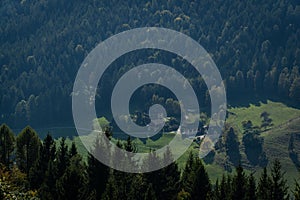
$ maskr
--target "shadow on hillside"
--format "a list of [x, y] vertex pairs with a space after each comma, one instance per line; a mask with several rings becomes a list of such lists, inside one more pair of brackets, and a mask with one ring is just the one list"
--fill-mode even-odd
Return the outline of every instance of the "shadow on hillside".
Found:
[[252, 94], [248, 94], [242, 93], [244, 94], [234, 95], [228, 95], [227, 98], [227, 104], [229, 108], [232, 107], [250, 107], [251, 104], [257, 106], [258, 106], [262, 103], [266, 104], [268, 100], [275, 102], [281, 102], [289, 107], [300, 109], [300, 104], [297, 104], [286, 99], [280, 98], [276, 96], [272, 96], [263, 94], [257, 95]]

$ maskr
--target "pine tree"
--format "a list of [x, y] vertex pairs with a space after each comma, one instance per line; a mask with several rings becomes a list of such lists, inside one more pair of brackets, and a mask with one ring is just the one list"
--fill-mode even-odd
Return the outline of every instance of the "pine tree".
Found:
[[43, 182], [39, 190], [39, 196], [44, 200], [56, 200], [57, 198], [57, 193], [56, 182], [58, 178], [58, 174], [56, 166], [52, 160], [50, 160], [48, 164], [47, 170], [46, 170]]
[[201, 160], [197, 157], [196, 157], [194, 170], [195, 168], [196, 172], [195, 170], [195, 176], [194, 191], [190, 194], [192, 195], [192, 199], [204, 199], [210, 194], [211, 190], [211, 186], [209, 178], [207, 173]]
[[230, 128], [226, 135], [225, 140], [226, 153], [228, 156], [230, 161], [236, 166], [238, 165], [241, 158], [241, 157], [239, 149], [239, 144], [238, 139], [235, 133], [233, 128], [231, 126]]
[[[161, 187], [164, 187], [161, 185], [162, 177], [162, 169], [160, 169], [160, 170], [148, 172], [144, 174], [146, 179], [149, 184], [152, 184], [153, 190], [157, 197], [161, 195]], [[143, 169], [144, 167], [145, 171], [150, 171], [148, 170], [153, 169], [154, 166], [160, 166], [162, 161], [160, 157], [158, 157], [155, 151], [151, 150], [150, 151], [145, 161], [143, 162], [142, 169]]]
[[41, 143], [39, 138], [37, 134], [31, 127], [27, 126], [27, 127], [23, 129], [19, 135], [17, 137], [17, 151], [16, 155], [17, 163], [21, 171], [26, 173], [28, 174], [31, 168], [39, 156], [39, 150]]
[[271, 194], [271, 180], [267, 172], [267, 168], [265, 167], [259, 181], [258, 186], [257, 192], [257, 196], [259, 200], [271, 200], [272, 195]]
[[28, 178], [29, 178], [30, 187], [33, 189], [38, 189], [41, 185], [44, 179], [46, 171], [47, 170], [49, 161], [52, 160], [52, 162], [55, 158], [56, 148], [55, 143], [51, 135], [47, 134], [47, 135], [42, 144], [40, 148], [39, 158], [37, 160], [33, 166], [30, 170]]
[[237, 199], [241, 200], [245, 199], [246, 187], [247, 182], [245, 174], [241, 165], [239, 164], [238, 168], [237, 166], [236, 169], [236, 174], [233, 178], [233, 184], [232, 199]]
[[78, 154], [77, 148], [74, 141], [73, 140], [70, 151], [69, 153], [70, 157], [71, 158], [76, 155]]
[[100, 199], [105, 189], [109, 176], [109, 168], [96, 159], [93, 155], [89, 153], [88, 156], [88, 167], [87, 171], [88, 177], [88, 186], [90, 190], [90, 192], [95, 194], [95, 199]]
[[151, 183], [149, 184], [143, 174], [137, 174], [133, 176], [132, 182], [130, 187], [130, 191], [127, 197], [128, 200], [135, 199], [144, 199], [142, 200], [149, 199], [156, 199], [156, 196]]
[[231, 184], [232, 186], [232, 180], [230, 176], [225, 177], [225, 175], [223, 175], [221, 181], [219, 189], [220, 190], [219, 195], [217, 199], [222, 200], [227, 200], [231, 199], [232, 193], [232, 189]]
[[107, 183], [106, 188], [102, 196], [102, 198], [107, 199], [131, 199], [129, 195], [132, 188], [131, 184], [133, 183], [133, 177], [136, 175], [132, 174], [123, 172], [115, 170], [112, 169]]
[[[189, 155], [188, 159], [187, 159], [183, 173], [182, 172], [181, 185], [184, 187], [188, 187], [186, 186], [190, 185], [191, 180], [190, 179], [190, 174], [192, 173], [192, 169], [194, 160], [192, 152], [190, 152]], [[188, 190], [184, 190], [188, 192], [190, 191]]]
[[14, 148], [15, 138], [13, 133], [9, 127], [5, 124], [2, 124], [0, 127], [0, 163], [3, 163], [8, 168], [11, 163], [11, 157], [14, 150]]
[[201, 161], [198, 157], [193, 156], [193, 155], [194, 154], [190, 153], [183, 175], [182, 185], [183, 189], [191, 195], [191, 199], [206, 199], [206, 198], [211, 192], [211, 186], [209, 178], [207, 173]]
[[87, 180], [86, 175], [86, 168], [82, 161], [80, 155], [74, 155], [70, 160], [70, 164], [66, 169], [62, 177], [60, 177], [56, 184], [56, 186], [58, 194], [58, 199], [61, 200], [85, 199], [87, 195], [86, 184]]
[[[105, 151], [106, 151], [108, 157], [109, 156], [111, 152], [108, 152], [105, 150], [107, 145], [104, 140], [101, 140], [100, 137], [97, 137], [95, 142], [94, 147], [88, 155], [88, 166], [87, 170], [88, 178], [88, 187], [90, 191], [90, 193], [93, 193], [95, 197], [94, 199], [100, 199], [103, 193], [106, 189], [106, 188], [108, 181], [110, 172], [110, 168], [95, 158], [95, 156], [100, 155]], [[107, 135], [111, 135], [111, 132], [110, 134]]]
[[248, 179], [247, 187], [246, 190], [245, 199], [248, 200], [255, 200], [257, 199], [256, 192], [256, 185], [255, 180], [253, 176], [253, 173], [251, 173]]
[[[102, 195], [102, 198], [107, 199], [128, 199], [129, 194], [131, 189], [132, 179], [133, 181], [134, 174], [127, 173], [111, 169], [108, 180], [104, 182], [108, 184], [103, 187], [104, 191]], [[124, 148], [127, 152], [134, 151], [135, 151], [135, 147], [130, 138], [128, 138], [124, 145], [123, 145], [121, 141], [118, 140], [116, 145], [117, 147], [113, 153], [113, 157], [115, 158], [119, 158], [118, 163], [120, 165], [126, 166], [130, 166], [131, 163], [127, 163], [128, 159], [132, 159], [128, 156], [130, 155], [125, 156], [121, 153], [120, 149]], [[100, 144], [99, 148], [103, 148]], [[103, 145], [107, 145], [109, 144], [105, 144]]]
[[284, 179], [284, 174], [281, 170], [281, 165], [279, 160], [277, 159], [275, 159], [271, 171], [271, 178], [272, 182], [271, 187], [271, 192], [272, 196], [271, 196], [273, 200], [280, 200], [289, 199], [288, 189], [286, 183], [287, 182], [285, 178]]
[[121, 190], [119, 183], [118, 185], [118, 180], [115, 175], [114, 170], [111, 170], [108, 181], [106, 185], [106, 187], [101, 199], [104, 200], [113, 200], [126, 199], [126, 196], [121, 196], [120, 193], [121, 193], [120, 188]]
[[162, 169], [161, 172], [161, 181], [160, 186], [161, 184], [161, 191], [159, 196], [157, 197], [160, 199], [174, 199], [179, 191], [180, 185], [180, 171], [178, 170], [178, 166], [176, 162], [174, 160], [171, 152], [169, 148], [168, 146], [167, 149], [165, 153], [162, 161], [164, 165], [164, 166], [168, 163], [172, 163]]
[[56, 161], [58, 173], [58, 177], [61, 177], [64, 173], [67, 167], [69, 166], [70, 158], [68, 150], [68, 147], [65, 142], [65, 138], [62, 138], [60, 142], [60, 145], [57, 154], [57, 163]]

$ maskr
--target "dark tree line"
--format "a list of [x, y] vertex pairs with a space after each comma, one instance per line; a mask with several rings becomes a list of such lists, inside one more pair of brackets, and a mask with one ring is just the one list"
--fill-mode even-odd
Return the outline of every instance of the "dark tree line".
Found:
[[[158, 2], [157, 0], [123, 1], [118, 0], [108, 1], [73, 1], [63, 0], [35, 1], [1, 1], [0, 16], [0, 84], [0, 122], [5, 122], [14, 127], [23, 127], [27, 124], [41, 125], [72, 123], [71, 106], [71, 99], [72, 85], [77, 71], [85, 56], [100, 42], [116, 33], [138, 27], [153, 26], [170, 28], [185, 33], [200, 43], [212, 56], [225, 80], [229, 99], [234, 99], [242, 94], [275, 96], [284, 101], [291, 101], [299, 105], [300, 79], [299, 75], [300, 55], [299, 43], [300, 33], [299, 21], [300, 17], [300, 6], [298, 1], [278, 0], [274, 1], [270, 0], [245, 2], [236, 1], [232, 2], [224, 2], [220, 0], [212, 2], [207, 0], [201, 1], [179, 0]], [[206, 87], [202, 78], [193, 71], [183, 59], [166, 53], [149, 50], [145, 51], [130, 53], [114, 62], [99, 84], [99, 92], [96, 98], [102, 104], [97, 104], [97, 110], [106, 112], [107, 97], [113, 86], [121, 75], [133, 66], [147, 62], [157, 62], [169, 65], [183, 73], [190, 81], [196, 92], [201, 106], [208, 106], [209, 100], [206, 96]], [[139, 92], [138, 99], [133, 100], [135, 105], [141, 102], [153, 103], [156, 94], [162, 103], [171, 97], [163, 94], [167, 92], [158, 87], [146, 86]], [[176, 113], [176, 109], [169, 112]]]
[[[101, 163], [89, 154], [86, 163], [78, 152], [75, 143], [70, 146], [66, 145], [64, 137], [56, 143], [49, 133], [42, 142], [32, 128], [26, 127], [16, 138], [9, 128], [4, 123], [0, 128], [1, 147], [5, 144], [12, 148], [1, 148], [0, 183], [0, 199], [9, 199], [14, 197], [24, 199], [62, 199], [66, 200], [87, 199], [131, 199], [175, 199], [186, 200], [201, 199], [218, 200], [231, 199], [260, 200], [289, 199], [291, 194], [298, 200], [300, 195], [299, 183], [295, 182], [295, 187], [289, 190], [279, 161], [275, 159], [269, 174], [266, 167], [257, 181], [252, 174], [247, 175], [239, 164], [232, 175], [224, 175], [213, 184], [210, 179], [202, 162], [197, 155], [190, 153], [184, 169], [180, 171], [177, 164], [173, 163], [162, 169], [153, 172], [136, 174], [126, 173], [111, 169]], [[165, 162], [172, 158], [171, 152], [167, 150], [163, 158], [159, 158], [153, 150], [146, 159], [150, 159], [150, 163]], [[130, 137], [127, 141], [118, 141], [118, 146], [132, 152], [137, 151]], [[94, 151], [101, 151], [101, 145], [97, 139], [95, 142]], [[112, 136], [109, 129], [105, 133], [108, 137]], [[2, 139], [6, 137], [11, 139]]]

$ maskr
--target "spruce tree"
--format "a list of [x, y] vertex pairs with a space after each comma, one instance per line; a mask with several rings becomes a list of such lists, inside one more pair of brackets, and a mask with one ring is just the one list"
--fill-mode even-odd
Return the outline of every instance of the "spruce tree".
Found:
[[191, 195], [191, 199], [206, 199], [207, 197], [211, 192], [211, 186], [209, 178], [204, 166], [199, 158], [194, 156], [192, 153], [190, 153], [183, 175], [182, 185], [183, 189]]
[[144, 175], [145, 174], [137, 174], [133, 176], [132, 182], [130, 187], [130, 191], [127, 197], [128, 200], [135, 199], [144, 199], [142, 200], [149, 199], [156, 199], [156, 196], [151, 183], [149, 184], [146, 179]]
[[0, 163], [3, 163], [8, 168], [12, 161], [11, 158], [12, 154], [14, 150], [15, 139], [14, 135], [12, 131], [6, 124], [2, 124], [0, 127]]
[[236, 169], [236, 174], [233, 178], [232, 199], [237, 199], [241, 200], [245, 199], [246, 187], [247, 182], [245, 174], [241, 165], [239, 164], [238, 168], [237, 166]]
[[231, 187], [232, 183], [231, 178], [229, 175], [227, 177], [223, 174], [220, 184], [216, 185], [215, 191], [219, 191], [218, 192], [214, 194], [214, 199], [219, 200], [227, 200], [231, 199], [232, 194]]
[[272, 194], [271, 198], [274, 200], [280, 200], [289, 199], [288, 188], [286, 184], [287, 182], [285, 178], [284, 177], [285, 172], [282, 172], [281, 167], [280, 161], [277, 159], [275, 159], [271, 171], [271, 178], [272, 182], [271, 187], [271, 194]]
[[63, 175], [59, 179], [56, 184], [57, 191], [58, 193], [58, 199], [61, 200], [85, 199], [87, 195], [86, 185], [87, 181], [86, 172], [86, 168], [84, 164], [80, 155], [74, 155], [70, 160], [70, 164], [66, 169]]
[[69, 153], [70, 157], [71, 158], [76, 155], [78, 154], [77, 148], [74, 141], [73, 141], [71, 146], [70, 151]]
[[246, 189], [245, 199], [248, 200], [255, 200], [257, 199], [256, 192], [256, 188], [255, 177], [254, 179], [253, 174], [252, 172], [248, 178], [248, 181]]
[[57, 198], [57, 193], [56, 182], [58, 178], [58, 175], [56, 166], [52, 160], [50, 160], [48, 164], [47, 170], [46, 170], [43, 182], [39, 190], [38, 191], [41, 198], [41, 199], [46, 200], [56, 200]]
[[[108, 180], [104, 182], [106, 183], [104, 192], [101, 196], [105, 199], [128, 199], [129, 194], [131, 189], [132, 180], [135, 175], [133, 174], [123, 172], [112, 169], [111, 168]], [[117, 141], [116, 147], [114, 152], [113, 153], [113, 157], [115, 158], [119, 158], [118, 163], [120, 165], [125, 165], [129, 167], [131, 163], [127, 163], [127, 159], [132, 159], [128, 156], [124, 156], [121, 152], [120, 149], [124, 148], [128, 153], [129, 152], [135, 151], [135, 148], [130, 137], [128, 137], [128, 138], [124, 145], [123, 145], [121, 141]], [[103, 145], [107, 145], [109, 144], [105, 144]]]
[[104, 200], [119, 200], [120, 198], [125, 199], [124, 195], [122, 198], [119, 192], [119, 186], [117, 182], [117, 179], [114, 174], [113, 170], [112, 169], [109, 175], [109, 178], [105, 187], [105, 190], [102, 195], [101, 199]]
[[[162, 193], [161, 187], [164, 187], [161, 185], [162, 179], [162, 169], [154, 171], [151, 172], [148, 172], [144, 174], [148, 183], [151, 184], [152, 184], [153, 189], [157, 197], [161, 195]], [[147, 157], [142, 166], [146, 171], [150, 170], [153, 166], [159, 166], [162, 161], [160, 157], [158, 157], [155, 151], [151, 150], [150, 151]]]
[[261, 176], [259, 180], [257, 191], [257, 198], [260, 200], [271, 200], [272, 195], [271, 192], [271, 180], [267, 172], [267, 168], [265, 167]]
[[163, 164], [166, 165], [166, 164], [171, 162], [172, 163], [165, 167], [161, 170], [161, 180], [160, 186], [161, 184], [161, 191], [159, 196], [157, 197], [160, 199], [174, 199], [179, 191], [180, 187], [180, 171], [179, 171], [177, 163], [174, 161], [173, 156], [168, 146], [167, 149], [162, 160]]
[[60, 142], [60, 145], [57, 154], [57, 163], [56, 161], [58, 173], [58, 177], [61, 177], [64, 173], [67, 167], [69, 166], [70, 158], [68, 150], [68, 147], [65, 142], [65, 138], [63, 137]]
[[31, 127], [27, 126], [27, 127], [23, 129], [19, 135], [17, 137], [17, 148], [16, 157], [17, 163], [21, 171], [26, 173], [28, 174], [31, 168], [39, 157], [39, 150], [41, 143], [39, 138], [37, 134]]
[[46, 171], [47, 171], [49, 161], [52, 160], [52, 162], [55, 158], [55, 154], [56, 150], [55, 143], [51, 135], [47, 134], [42, 144], [41, 145], [40, 150], [39, 157], [33, 166], [30, 170], [28, 177], [29, 179], [30, 187], [33, 189], [38, 189], [41, 185], [44, 179]]
[[192, 199], [204, 199], [210, 194], [211, 190], [211, 186], [209, 178], [207, 173], [201, 160], [200, 160], [197, 156], [195, 160], [195, 164], [194, 168], [195, 170], [195, 174], [194, 191], [190, 194], [192, 195]]
[[102, 146], [104, 145], [102, 141], [97, 136], [94, 146], [95, 147], [91, 150], [93, 154], [88, 153], [88, 166], [87, 170], [88, 180], [88, 187], [91, 193], [95, 194], [94, 195], [95, 199], [100, 199], [102, 195], [106, 188], [106, 187], [109, 177], [110, 170], [108, 166], [105, 165], [94, 157], [94, 155], [100, 155], [106, 149]]
[[225, 143], [226, 153], [228, 156], [230, 161], [236, 166], [239, 164], [241, 157], [239, 149], [239, 144], [237, 136], [235, 133], [233, 128], [231, 126], [225, 137]]

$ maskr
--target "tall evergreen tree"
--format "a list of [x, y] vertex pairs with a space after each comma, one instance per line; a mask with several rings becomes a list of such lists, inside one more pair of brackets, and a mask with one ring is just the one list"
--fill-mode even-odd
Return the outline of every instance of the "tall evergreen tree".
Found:
[[137, 174], [133, 176], [132, 182], [131, 184], [129, 193], [127, 198], [128, 200], [133, 199], [152, 199], [156, 199], [156, 196], [151, 183], [149, 184], [146, 179], [144, 175], [145, 174]]
[[[129, 195], [132, 186], [131, 185], [133, 181], [133, 179], [135, 175], [133, 174], [123, 172], [111, 169], [110, 173], [109, 178], [105, 187], [105, 190], [102, 196], [105, 199], [128, 199], [130, 194]], [[123, 145], [121, 141], [117, 141], [116, 147], [113, 153], [113, 157], [115, 158], [119, 158], [118, 163], [120, 165], [126, 166], [130, 167], [132, 163], [128, 162], [131, 158], [129, 152], [133, 152], [137, 150], [136, 149], [130, 137], [128, 137], [127, 141]], [[122, 154], [120, 150], [122, 149], [127, 150], [125, 151], [129, 153], [126, 155]]]
[[15, 138], [13, 133], [9, 127], [5, 124], [2, 124], [0, 127], [0, 163], [3, 163], [8, 168], [11, 163], [11, 157], [14, 150], [14, 148]]
[[[149, 184], [152, 184], [153, 190], [157, 197], [161, 195], [161, 187], [164, 187], [161, 185], [162, 177], [162, 169], [159, 170], [150, 172], [148, 172], [144, 174], [146, 179]], [[155, 151], [151, 150], [150, 151], [146, 159], [143, 163], [142, 168], [143, 168], [147, 171], [151, 169], [154, 166], [159, 166], [162, 161], [160, 157], [158, 157]]]
[[[106, 188], [106, 186], [108, 182], [110, 172], [110, 168], [95, 158], [94, 155], [107, 155], [108, 157], [111, 153], [106, 150], [108, 144], [98, 136], [95, 141], [95, 143], [93, 149], [91, 149], [92, 155], [90, 152], [88, 155], [88, 165], [87, 169], [88, 181], [88, 187], [90, 191], [90, 193], [94, 195], [93, 199], [100, 199], [102, 195]], [[111, 133], [107, 133], [104, 135], [108, 135], [109, 136], [113, 134]], [[103, 154], [103, 152], [106, 152], [106, 154]]]
[[227, 178], [224, 174], [222, 177], [222, 179], [220, 185], [220, 194], [218, 199], [221, 200], [227, 200], [231, 199], [232, 193], [232, 185], [233, 185], [231, 176], [227, 175]]
[[88, 156], [88, 166], [87, 170], [88, 180], [88, 187], [90, 191], [90, 193], [92, 193], [94, 197], [93, 199], [100, 199], [106, 187], [107, 182], [109, 177], [109, 167], [108, 167], [96, 159], [93, 155], [89, 153]]
[[253, 173], [251, 173], [248, 179], [248, 181], [246, 189], [245, 199], [248, 200], [255, 200], [257, 199], [256, 192], [256, 187], [255, 178], [253, 177]]
[[214, 195], [216, 200], [221, 200], [225, 199], [224, 200], [228, 199], [229, 194], [231, 194], [231, 191], [228, 191], [228, 187], [226, 186], [228, 186], [225, 175], [223, 174], [220, 184], [219, 182], [217, 187], [217, 184], [215, 190]]
[[27, 126], [27, 127], [23, 129], [19, 135], [17, 137], [17, 150], [16, 155], [17, 163], [21, 171], [25, 172], [28, 174], [31, 168], [39, 156], [39, 150], [41, 143], [39, 138], [37, 134], [31, 127]]
[[285, 172], [282, 172], [281, 167], [280, 161], [277, 159], [275, 159], [271, 171], [271, 178], [272, 182], [271, 187], [271, 192], [272, 196], [271, 196], [273, 200], [280, 200], [289, 199], [288, 188], [286, 184], [287, 182], [285, 178], [284, 177]]
[[65, 138], [63, 137], [60, 142], [60, 145], [57, 154], [57, 163], [56, 161], [58, 173], [58, 177], [61, 177], [64, 173], [66, 169], [69, 165], [70, 159], [68, 148], [68, 147], [65, 142]]
[[238, 168], [237, 166], [236, 169], [236, 174], [233, 178], [232, 199], [237, 199], [241, 200], [245, 199], [246, 189], [247, 180], [245, 174], [241, 165], [239, 164]]
[[192, 200], [195, 199], [206, 199], [207, 197], [211, 192], [211, 186], [209, 178], [204, 166], [199, 158], [194, 156], [192, 153], [190, 153], [183, 175], [182, 185], [183, 189], [189, 193], [190, 193], [191, 197]]
[[160, 194], [158, 197], [160, 199], [174, 199], [179, 191], [180, 187], [180, 171], [179, 171], [177, 163], [173, 160], [173, 156], [168, 146], [167, 149], [162, 160], [163, 164], [165, 165], [168, 163], [172, 163], [162, 169], [161, 172], [161, 181], [160, 185], [161, 189]]
[[226, 153], [228, 156], [230, 161], [236, 166], [238, 165], [241, 158], [241, 157], [239, 149], [239, 144], [238, 139], [235, 133], [233, 128], [231, 126], [225, 137], [225, 141]]
[[81, 155], [74, 155], [70, 160], [70, 164], [66, 169], [62, 177], [60, 177], [56, 184], [56, 186], [58, 194], [58, 199], [61, 200], [85, 199], [87, 195], [86, 184], [87, 180], [86, 173], [86, 168], [80, 156]]
[[271, 200], [272, 195], [271, 192], [271, 180], [267, 172], [267, 168], [265, 167], [261, 176], [259, 180], [257, 192], [257, 196], [259, 200]]
[[70, 157], [71, 158], [76, 155], [78, 154], [77, 148], [75, 142], [73, 141], [71, 146], [70, 151], [69, 153]]
[[52, 160], [52, 162], [55, 158], [56, 148], [55, 143], [51, 135], [47, 134], [47, 135], [42, 144], [40, 148], [39, 158], [37, 160], [33, 166], [30, 170], [28, 177], [29, 179], [30, 187], [33, 189], [38, 189], [41, 185], [45, 176], [46, 170], [47, 170], [49, 161]]
[[48, 166], [46, 171], [45, 174], [42, 185], [41, 186], [38, 191], [39, 191], [39, 196], [44, 200], [56, 200], [57, 198], [57, 191], [56, 182], [58, 178], [58, 174], [57, 169], [55, 164], [51, 159], [48, 163]]

